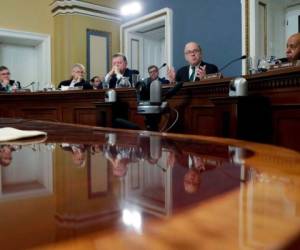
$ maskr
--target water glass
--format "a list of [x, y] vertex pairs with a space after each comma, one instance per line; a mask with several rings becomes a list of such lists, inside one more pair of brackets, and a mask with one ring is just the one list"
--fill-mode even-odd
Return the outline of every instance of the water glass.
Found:
[[266, 60], [268, 59], [262, 58], [258, 60], [258, 63], [257, 68], [258, 72], [265, 72], [269, 69], [270, 65], [268, 61]]
[[135, 87], [137, 83], [139, 80], [139, 74], [132, 74], [132, 87]]
[[102, 86], [103, 89], [109, 89], [109, 82], [103, 81]]
[[118, 85], [120, 85], [118, 87], [122, 88], [126, 88], [131, 87], [131, 84], [128, 77], [122, 77], [121, 80], [120, 80]]

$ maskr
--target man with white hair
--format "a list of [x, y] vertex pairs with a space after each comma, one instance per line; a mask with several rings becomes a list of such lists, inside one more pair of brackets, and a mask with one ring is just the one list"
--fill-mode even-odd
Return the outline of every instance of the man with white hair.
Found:
[[206, 74], [210, 74], [217, 73], [218, 69], [216, 65], [207, 63], [203, 61], [202, 62], [203, 53], [202, 55], [202, 50], [199, 44], [195, 42], [190, 42], [185, 45], [184, 51], [185, 59], [190, 64], [181, 68], [176, 72], [173, 68], [168, 70], [168, 77], [171, 81], [175, 81], [180, 82], [180, 81], [187, 82], [193, 82], [202, 80], [206, 75]]

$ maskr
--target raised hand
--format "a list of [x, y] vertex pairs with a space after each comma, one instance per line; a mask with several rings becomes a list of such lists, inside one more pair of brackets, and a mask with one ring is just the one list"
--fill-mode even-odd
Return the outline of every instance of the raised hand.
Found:
[[167, 76], [169, 80], [171, 83], [175, 82], [176, 74], [174, 67], [170, 66], [170, 68], [168, 65], [167, 72]]
[[196, 73], [196, 75], [201, 81], [206, 75], [206, 65], [202, 66], [201, 66], [197, 69]]

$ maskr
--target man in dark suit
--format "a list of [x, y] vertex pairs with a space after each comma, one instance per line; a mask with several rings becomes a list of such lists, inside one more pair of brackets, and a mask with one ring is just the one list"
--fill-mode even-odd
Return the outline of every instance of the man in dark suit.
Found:
[[109, 84], [109, 88], [122, 87], [131, 87], [132, 83], [132, 75], [134, 74], [138, 74], [140, 73], [136, 70], [132, 70], [128, 68], [127, 67], [127, 58], [122, 54], [118, 53], [112, 56], [112, 68], [110, 72], [105, 76], [105, 82]]
[[186, 61], [190, 64], [181, 68], [175, 73], [175, 71], [173, 68], [168, 70], [168, 76], [171, 81], [175, 81], [180, 82], [178, 81], [189, 82], [193, 82], [202, 80], [206, 75], [206, 74], [210, 74], [217, 73], [218, 69], [216, 65], [210, 64], [203, 61], [202, 60], [202, 50], [200, 46], [200, 45], [195, 42], [190, 42], [185, 45], [185, 47], [184, 52]]
[[0, 66], [0, 91], [3, 92], [11, 92], [17, 89], [20, 89], [21, 87], [20, 82], [15, 81], [10, 79], [10, 74], [9, 69], [5, 66]]
[[59, 85], [58, 88], [60, 89], [63, 87], [61, 86], [70, 87], [81, 87], [84, 89], [92, 89], [92, 86], [84, 80], [85, 68], [82, 64], [81, 64], [78, 63], [73, 65], [70, 79], [62, 81]]
[[156, 65], [152, 65], [148, 67], [149, 78], [148, 78], [151, 82], [158, 79], [159, 82], [163, 84], [168, 84], [171, 82], [165, 78], [163, 78], [159, 77], [159, 70], [157, 66]]
[[287, 60], [291, 62], [294, 61], [300, 60], [300, 33], [295, 33], [289, 37], [287, 41], [286, 54]]

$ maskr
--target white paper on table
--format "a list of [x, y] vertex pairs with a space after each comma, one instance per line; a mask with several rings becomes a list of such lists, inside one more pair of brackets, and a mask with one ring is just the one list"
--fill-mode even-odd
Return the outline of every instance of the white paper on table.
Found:
[[47, 136], [47, 133], [42, 131], [28, 130], [21, 130], [9, 127], [3, 127], [5, 128], [0, 128], [0, 142], [7, 141], [17, 140], [19, 139], [35, 137], [40, 136]]

